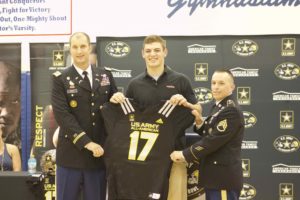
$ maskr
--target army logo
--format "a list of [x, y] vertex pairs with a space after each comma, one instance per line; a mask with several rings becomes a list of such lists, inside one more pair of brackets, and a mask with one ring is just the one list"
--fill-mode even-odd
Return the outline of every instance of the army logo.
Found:
[[288, 111], [280, 111], [280, 129], [293, 129], [294, 127], [294, 111], [290, 111], [292, 110]]
[[62, 50], [54, 50], [53, 53], [53, 60], [52, 58], [53, 62], [53, 66], [58, 67], [64, 67], [65, 63], [64, 65], [64, 51]]
[[250, 159], [242, 159], [242, 163], [243, 177], [250, 177]]
[[212, 99], [212, 93], [209, 89], [202, 87], [197, 87], [199, 88], [195, 88], [193, 89], [198, 101], [200, 102], [198, 103], [205, 104], [206, 104], [212, 101], [213, 97]]
[[197, 81], [207, 81], [208, 79], [208, 63], [195, 63], [195, 69], [194, 73], [195, 75], [194, 80]]
[[236, 55], [245, 57], [246, 56], [251, 56], [255, 54], [258, 50], [258, 46], [254, 41], [247, 39], [243, 39], [238, 41], [233, 44], [232, 49], [233, 53], [237, 54]]
[[256, 124], [257, 120], [256, 116], [253, 114], [247, 111], [243, 111], [243, 113], [245, 124], [245, 128], [250, 128], [254, 126]]
[[275, 68], [274, 72], [277, 77], [284, 80], [292, 80], [297, 78], [300, 74], [300, 68], [299, 66], [295, 64], [290, 62], [286, 62], [279, 65]]
[[280, 182], [279, 187], [280, 200], [291, 200], [295, 199], [292, 197], [294, 196], [293, 193], [293, 184], [291, 183], [281, 183]]
[[291, 153], [297, 151], [299, 148], [299, 141], [296, 137], [289, 135], [284, 135], [275, 139], [274, 143], [273, 144], [276, 150], [277, 150], [284, 153]]
[[243, 200], [249, 200], [253, 199], [256, 195], [256, 190], [252, 185], [245, 183], [243, 185], [242, 191], [241, 189], [240, 198], [238, 199]]
[[239, 104], [242, 105], [250, 105], [251, 103], [251, 88], [249, 87], [237, 87], [237, 99]]
[[296, 46], [296, 39], [294, 38], [282, 38], [281, 49], [281, 55], [284, 56], [295, 56]]
[[121, 58], [126, 56], [130, 53], [130, 49], [129, 45], [124, 42], [120, 41], [113, 41], [109, 43], [108, 43], [105, 48], [105, 52], [109, 55], [115, 58]]
[[223, 119], [225, 120], [220, 121], [217, 126], [217, 130], [220, 132], [222, 132], [226, 131], [228, 125], [227, 124], [227, 119]]
[[135, 115], [133, 114], [129, 114], [128, 118], [129, 116], [129, 121], [134, 122], [135, 120]]
[[72, 108], [78, 107], [77, 106], [77, 101], [75, 100], [71, 100], [69, 104]]

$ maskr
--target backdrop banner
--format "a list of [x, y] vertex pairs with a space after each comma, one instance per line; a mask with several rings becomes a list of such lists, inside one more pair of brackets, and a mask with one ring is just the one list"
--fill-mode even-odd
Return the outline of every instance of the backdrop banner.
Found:
[[[236, 86], [235, 95], [243, 111], [245, 122], [245, 134], [242, 146], [242, 156], [244, 183], [240, 198], [241, 200], [256, 199], [279, 199], [283, 200], [294, 199], [298, 191], [294, 188], [300, 188], [300, 179], [299, 134], [300, 130], [299, 117], [300, 109], [299, 105], [300, 99], [300, 68], [299, 45], [295, 45], [300, 39], [299, 35], [274, 35], [272, 36], [164, 36], [167, 41], [168, 55], [166, 59], [166, 64], [175, 70], [185, 74], [190, 78], [194, 91], [203, 108], [204, 116], [207, 115], [212, 102], [210, 83], [211, 76], [214, 70], [221, 67], [229, 67], [235, 78]], [[141, 54], [143, 37], [97, 37], [97, 43], [98, 61], [100, 65], [110, 68], [121, 91], [125, 91], [129, 80], [145, 70], [145, 64]], [[196, 136], [190, 128], [187, 134], [187, 141]], [[195, 173], [188, 176], [194, 178]]]

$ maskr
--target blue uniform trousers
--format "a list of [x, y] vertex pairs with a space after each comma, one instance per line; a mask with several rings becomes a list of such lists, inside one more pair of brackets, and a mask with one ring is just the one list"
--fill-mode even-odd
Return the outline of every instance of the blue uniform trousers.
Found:
[[69, 168], [57, 166], [56, 173], [56, 200], [78, 200], [81, 192], [82, 192], [83, 200], [105, 200], [106, 196], [106, 184], [105, 171], [97, 169], [81, 169]]
[[239, 193], [241, 192], [234, 190], [221, 190], [209, 189], [205, 189], [206, 200], [239, 200]]

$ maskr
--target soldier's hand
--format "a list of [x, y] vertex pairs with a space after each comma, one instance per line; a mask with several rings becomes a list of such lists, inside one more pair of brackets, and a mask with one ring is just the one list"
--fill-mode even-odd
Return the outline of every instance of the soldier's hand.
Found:
[[119, 103], [123, 103], [125, 101], [125, 97], [123, 93], [119, 92], [115, 92], [117, 93], [114, 93], [110, 99], [110, 102], [113, 103], [118, 104]]
[[104, 151], [102, 147], [98, 144], [93, 142], [89, 142], [89, 143], [85, 145], [85, 148], [92, 152], [94, 157], [99, 157], [103, 155], [104, 153]]
[[182, 105], [192, 110], [197, 110], [201, 115], [202, 111], [202, 107], [200, 103], [199, 102], [195, 104], [192, 104], [188, 102], [187, 102]]
[[195, 118], [195, 122], [197, 126], [198, 124], [198, 126], [202, 124], [203, 122], [203, 118], [201, 113], [197, 110], [192, 110], [192, 114], [193, 114]]

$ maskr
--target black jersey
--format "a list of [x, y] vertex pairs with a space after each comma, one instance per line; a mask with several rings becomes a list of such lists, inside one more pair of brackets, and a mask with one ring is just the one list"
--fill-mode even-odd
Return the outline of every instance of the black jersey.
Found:
[[166, 185], [168, 185], [168, 180], [171, 161], [170, 154], [174, 150], [175, 140], [178, 135], [184, 132], [187, 127], [191, 125], [194, 119], [190, 109], [180, 106], [173, 106], [168, 102], [149, 107], [142, 111], [138, 109], [139, 107], [133, 102], [126, 99], [125, 103], [121, 104], [116, 104], [106, 103], [102, 109], [103, 116], [107, 130], [108, 136], [104, 147], [105, 151], [105, 161], [107, 169], [109, 192], [109, 199], [132, 199], [136, 200], [157, 199], [162, 199], [162, 193]]

